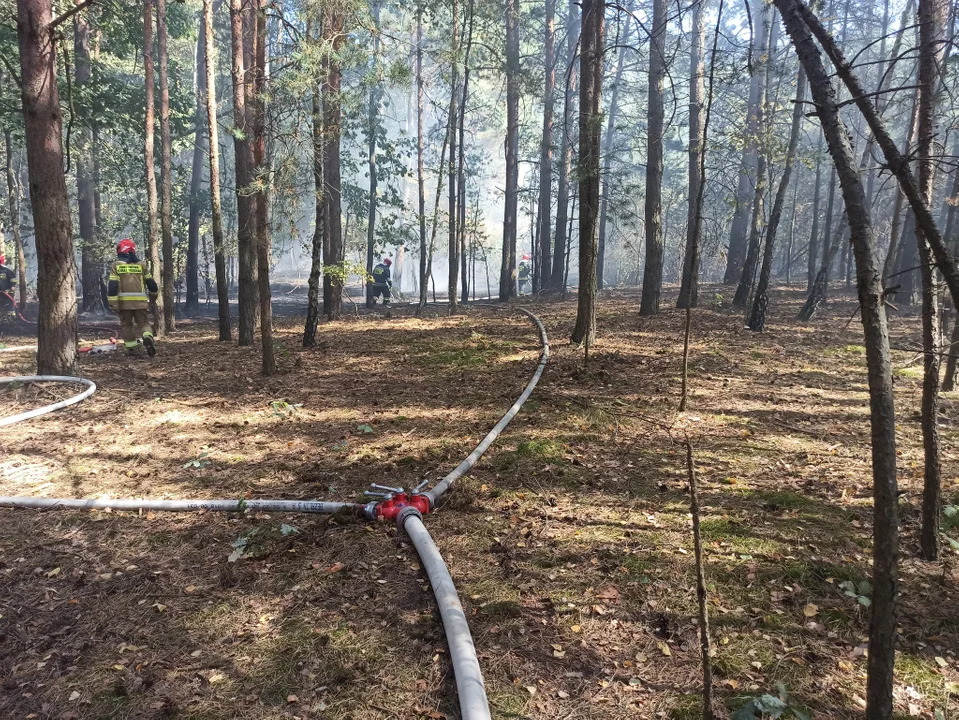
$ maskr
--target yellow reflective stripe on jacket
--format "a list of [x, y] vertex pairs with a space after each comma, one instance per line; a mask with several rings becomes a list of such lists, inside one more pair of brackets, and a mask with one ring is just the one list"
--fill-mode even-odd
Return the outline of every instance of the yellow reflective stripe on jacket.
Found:
[[147, 296], [141, 292], [119, 292], [117, 297], [121, 300], [138, 301], [147, 301]]
[[118, 274], [144, 274], [143, 268], [138, 264], [125, 264], [117, 263], [115, 267], [115, 272]]

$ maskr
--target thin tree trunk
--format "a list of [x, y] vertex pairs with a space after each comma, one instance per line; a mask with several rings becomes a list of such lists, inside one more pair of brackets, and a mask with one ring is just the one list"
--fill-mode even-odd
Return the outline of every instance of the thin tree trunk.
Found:
[[653, 8], [650, 44], [648, 83], [646, 192], [645, 197], [645, 265], [640, 310], [640, 317], [659, 313], [663, 276], [663, 261], [664, 247], [662, 223], [663, 132], [664, 128], [663, 87], [665, 73], [665, 39], [667, 23], [665, 0], [653, 0]]
[[51, 0], [17, 0], [17, 27], [21, 76], [21, 93], [35, 239], [38, 262], [38, 287], [39, 299], [37, 368], [39, 374], [72, 375], [76, 372], [77, 352], [77, 315], [74, 276], [74, 257], [73, 236], [64, 171], [61, 139], [62, 121], [57, 83], [56, 48], [53, 31], [48, 26], [52, 19]]
[[459, 33], [459, 0], [452, 0], [451, 70], [450, 101], [448, 119], [449, 127], [448, 194], [448, 301], [450, 312], [456, 312], [458, 305], [459, 247], [459, 238], [457, 232], [457, 168], [456, 157], [457, 147], [458, 105]]
[[[831, 154], [838, 170], [856, 259], [859, 302], [865, 335], [871, 411], [873, 476], [874, 480], [873, 597], [869, 642], [866, 716], [868, 720], [884, 720], [891, 716], [893, 707], [893, 670], [895, 655], [898, 579], [898, 489], [896, 469], [895, 414], [890, 353], [881, 274], [876, 255], [870, 216], [861, 179], [857, 170], [848, 133], [840, 118], [835, 91], [823, 66], [821, 57], [810, 35], [810, 28], [821, 41], [822, 33], [810, 27], [809, 14], [798, 0], [775, 0], [807, 73]], [[853, 99], [862, 94], [862, 89], [849, 87]], [[881, 127], [873, 127], [874, 133], [879, 139]]]
[[464, 74], [462, 95], [459, 114], [459, 148], [457, 177], [458, 197], [458, 239], [462, 281], [461, 303], [467, 303], [471, 284], [468, 280], [467, 269], [466, 236], [466, 187], [465, 164], [466, 151], [465, 140], [465, 117], [469, 90], [470, 68], [470, 60], [473, 41], [474, 19], [474, 0], [469, 0], [468, 11], [468, 32], [464, 60]]
[[[918, 247], [922, 282], [922, 328], [924, 355], [924, 371], [921, 413], [924, 453], [924, 484], [920, 544], [923, 557], [927, 560], [938, 559], [940, 547], [941, 479], [941, 455], [938, 425], [940, 368], [940, 332], [937, 281], [933, 255], [921, 229], [917, 228], [916, 239]], [[918, 127], [919, 189], [927, 205], [931, 206], [933, 195], [933, 180], [935, 165], [933, 156], [934, 126], [937, 87], [944, 47], [946, 4], [945, 0], [919, 0], [919, 29], [920, 37], [918, 79], [920, 97]]]
[[17, 261], [20, 312], [24, 313], [27, 305], [26, 266], [25, 254], [20, 225], [21, 214], [20, 209], [20, 186], [14, 169], [13, 156], [12, 133], [8, 128], [4, 131], [5, 153], [5, 165], [7, 185], [7, 198], [11, 221], [11, 228], [14, 238]]
[[803, 103], [806, 89], [805, 70], [800, 66], [797, 79], [797, 92], [793, 112], [792, 122], [783, 173], [766, 230], [766, 237], [761, 270], [754, 298], [748, 326], [753, 331], [760, 332], [764, 330], [768, 303], [768, 287], [771, 271], [774, 246], [797, 150], [804, 109]]
[[764, 79], [761, 86], [756, 111], [757, 131], [762, 137], [757, 155], [756, 175], [747, 252], [740, 279], [733, 301], [733, 307], [745, 308], [748, 303], [753, 286], [759, 256], [760, 240], [764, 218], [764, 205], [767, 179], [768, 125], [766, 119], [766, 105], [770, 87], [772, 62], [770, 56], [775, 44], [775, 30], [771, 26], [773, 13], [768, 5], [763, 4], [760, 23], [766, 28], [762, 34], [767, 38], [767, 44], [762, 49], [762, 55], [758, 62], [764, 73]]
[[567, 34], [566, 77], [564, 96], [564, 111], [560, 155], [561, 165], [559, 175], [557, 193], [557, 213], [552, 272], [549, 287], [553, 292], [564, 292], [568, 254], [569, 236], [568, 232], [570, 181], [572, 175], [574, 146], [571, 135], [576, 123], [575, 96], [577, 85], [576, 49], [579, 42], [579, 33], [578, 6], [576, 0], [569, 0], [566, 27]]
[[175, 328], [175, 261], [173, 255], [172, 214], [172, 157], [170, 123], [166, 7], [166, 0], [156, 0], [157, 14], [157, 37], [159, 70], [160, 100], [161, 166], [161, 195], [160, 220], [162, 239], [162, 279], [164, 332], [172, 332]]
[[[740, 166], [735, 203], [735, 211], [731, 225], [724, 284], [731, 285], [739, 282], [747, 250], [747, 244], [750, 216], [750, 209], [754, 199], [753, 184], [759, 180], [756, 172], [759, 128], [757, 112], [763, 79], [758, 62], [768, 41], [765, 34], [769, 29], [766, 24], [759, 22], [759, 28], [753, 27], [753, 34], [751, 56], [752, 60], [750, 90], [747, 108], [746, 141]], [[752, 14], [752, 22], [757, 23], [761, 14], [760, 9], [764, 3], [756, 2]]]
[[[323, 178], [323, 120], [321, 91], [323, 78], [317, 77], [313, 85], [311, 126], [312, 130], [315, 224], [312, 242], [311, 267], [308, 283], [308, 305], [303, 340], [303, 347], [314, 347], [316, 343], [316, 333], [319, 317], [319, 302], [325, 230], [324, 203], [325, 198]], [[306, 37], [312, 39], [312, 31], [309, 24], [306, 29]]]
[[191, 171], [190, 208], [186, 265], [186, 297], [185, 312], [188, 316], [199, 311], [199, 287], [198, 283], [199, 265], [200, 227], [202, 215], [202, 199], [200, 195], [203, 183], [203, 163], [208, 135], [202, 131], [206, 120], [205, 100], [206, 96], [206, 72], [205, 45], [206, 31], [203, 17], [201, 13], [196, 53], [196, 96], [194, 145]]
[[500, 301], [506, 301], [516, 296], [516, 273], [519, 160], [519, 75], [520, 69], [519, 0], [506, 0], [506, 71], [507, 117], [506, 158], [505, 205], [499, 295]]
[[[902, 247], [900, 230], [908, 223], [903, 220], [903, 214], [905, 197], [901, 189], [897, 187], [895, 190], [896, 196], [891, 224], [890, 241], [883, 268], [883, 279], [888, 279], [892, 273], [897, 271], [901, 254]], [[914, 140], [918, 118], [919, 99], [918, 90], [914, 92], [910, 121], [905, 130], [901, 145], [903, 154], [907, 155]], [[897, 285], [901, 285], [901, 280], [897, 280]]]
[[[606, 131], [602, 149], [603, 157], [603, 168], [602, 172], [598, 240], [597, 279], [597, 289], [601, 290], [604, 286], [607, 218], [609, 207], [609, 199], [611, 180], [611, 170], [613, 151], [613, 142], [619, 102], [619, 93], [623, 74], [627, 40], [619, 50], [615, 74], [611, 89]], [[629, 34], [629, 26], [627, 18], [626, 33], [627, 39]]]
[[[93, 159], [92, 132], [85, 121], [79, 132], [79, 142], [75, 148], [77, 184], [77, 198], [79, 230], [81, 241], [81, 279], [84, 312], [99, 312], [103, 310], [102, 295], [100, 291], [100, 273], [98, 258], [96, 218], [95, 189], [92, 168]], [[74, 78], [78, 92], [90, 83], [91, 73], [90, 38], [90, 28], [84, 13], [80, 12], [74, 15], [74, 55], [75, 69]]]
[[[370, 281], [374, 265], [375, 230], [377, 214], [378, 187], [377, 166], [377, 136], [379, 124], [379, 110], [380, 98], [379, 77], [374, 77], [369, 93], [367, 123], [369, 192], [368, 201], [366, 264], [366, 308], [372, 308], [374, 303], [373, 286]], [[375, 75], [378, 71], [378, 66], [380, 47], [380, 18], [381, 6], [378, 0], [374, 0], [371, 8], [374, 25], [373, 40], [372, 71]]]
[[[948, 207], [946, 215], [945, 227], [943, 233], [944, 239], [953, 255], [957, 255], [956, 223], [957, 205], [959, 205], [959, 171], [954, 171], [951, 188], [946, 203]], [[959, 313], [955, 313], [955, 317], [949, 349], [946, 358], [946, 368], [943, 379], [942, 389], [947, 392], [954, 390], [956, 385], [957, 363], [957, 357], [959, 357]], [[957, 134], [953, 147], [952, 153], [953, 157], [959, 156], [959, 134]]]
[[549, 287], [552, 271], [551, 224], [551, 208], [553, 165], [553, 138], [555, 87], [556, 80], [555, 35], [555, 20], [556, 0], [545, 0], [544, 63], [545, 83], [543, 99], [543, 129], [540, 152], [538, 215], [539, 220], [538, 239], [538, 251], [534, 252], [537, 259], [537, 270], [533, 279], [533, 290], [535, 294]]
[[269, 199], [271, 181], [266, 154], [266, 100], [267, 96], [266, 45], [267, 41], [266, 12], [269, 0], [258, 0], [254, 12], [253, 44], [254, 48], [252, 110], [252, 132], [253, 166], [257, 191], [254, 198], [255, 222], [255, 233], [262, 361], [261, 373], [268, 377], [275, 375], [277, 371], [274, 351], [270, 278], [271, 239], [269, 221]]
[[819, 257], [819, 218], [821, 187], [822, 155], [823, 136], [820, 128], [816, 154], [817, 160], [814, 193], [812, 211], [812, 221], [807, 254], [807, 292], [812, 290], [818, 268], [817, 264]]
[[220, 184], [219, 151], [217, 116], [216, 108], [214, 35], [213, 14], [213, 0], [203, 0], [204, 38], [204, 67], [205, 77], [204, 92], [206, 107], [206, 116], [209, 138], [207, 145], [209, 166], [212, 228], [218, 309], [219, 341], [228, 341], [232, 339], [224, 246]]
[[[161, 285], [165, 282], [161, 272], [158, 197], [155, 170], [154, 144], [155, 128], [155, 99], [153, 41], [153, 0], [144, 0], [143, 12], [144, 32], [145, 110], [144, 152], [147, 199], [147, 254], [152, 273]], [[161, 295], [156, 301], [155, 312], [159, 314], [163, 312], [164, 297]]]
[[702, 181], [701, 174], [702, 155], [704, 151], [703, 143], [702, 112], [705, 73], [703, 48], [704, 40], [703, 7], [705, 0], [698, 0], [693, 4], [690, 52], [689, 108], [688, 191], [687, 234], [680, 293], [677, 303], [679, 309], [696, 307], [698, 303], [701, 223], [697, 222], [699, 188]]
[[575, 344], [589, 346], [595, 340], [596, 324], [596, 281], [597, 239], [600, 185], [601, 103], [604, 41], [604, 2], [600, 0], [583, 0], [582, 40], [580, 64], [582, 81], [580, 89], [579, 154], [580, 159], [579, 176], [579, 288], [577, 300], [577, 317], [571, 340]]
[[697, 577], [697, 596], [698, 604], [701, 658], [703, 677], [703, 720], [711, 720], [714, 716], [712, 705], [712, 663], [710, 655], [710, 643], [706, 577], [705, 572], [705, 561], [702, 542], [698, 485], [691, 441], [687, 438], [685, 442], [690, 500], [690, 505]]
[[417, 170], [419, 237], [420, 241], [419, 286], [419, 303], [417, 313], [421, 315], [427, 303], [428, 288], [427, 283], [428, 267], [425, 204], [424, 130], [424, 91], [423, 68], [423, 0], [417, 2], [416, 17], [417, 26], [416, 33], [416, 61], [417, 113]]
[[324, 23], [324, 32], [333, 51], [327, 63], [327, 74], [324, 84], [324, 176], [326, 235], [324, 253], [324, 313], [330, 321], [339, 317], [342, 309], [343, 286], [345, 282], [345, 251], [343, 241], [341, 193], [340, 147], [341, 139], [341, 92], [342, 74], [339, 53], [345, 41], [344, 16], [335, 8], [329, 8]]

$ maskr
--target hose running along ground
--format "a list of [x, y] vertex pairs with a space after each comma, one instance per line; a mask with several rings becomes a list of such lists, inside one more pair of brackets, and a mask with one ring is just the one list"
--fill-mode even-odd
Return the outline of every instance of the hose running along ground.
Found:
[[[409, 505], [401, 510], [396, 519], [397, 523], [409, 536], [426, 570], [440, 613], [450, 652], [463, 720], [490, 720], [491, 716], [483, 678], [467, 619], [448, 568], [423, 522], [421, 512]], [[97, 509], [170, 511], [174, 512], [207, 511], [239, 512], [260, 510], [264, 511], [332, 514], [348, 508], [361, 513], [365, 506], [353, 503], [277, 500], [136, 500], [0, 497], [0, 507], [20, 508], [93, 510]], [[426, 493], [431, 510], [458, 478], [466, 474], [486, 452], [521, 409], [539, 382], [549, 358], [549, 343], [545, 327], [535, 314], [525, 308], [514, 308], [527, 316], [539, 330], [541, 347], [539, 363], [520, 396], [470, 454]], [[0, 425], [8, 425], [79, 402], [94, 392], [96, 387], [91, 381], [80, 378], [49, 376], [0, 379], [0, 383], [40, 381], [47, 380], [88, 384], [89, 388], [79, 395], [66, 401], [1, 420]]]
[[94, 382], [84, 378], [68, 376], [38, 375], [36, 376], [21, 376], [0, 378], [0, 385], [19, 383], [24, 384], [42, 382], [69, 383], [85, 385], [86, 389], [74, 396], [65, 400], [11, 416], [0, 418], [0, 427], [6, 426], [40, 416], [78, 403], [90, 396], [97, 390]]

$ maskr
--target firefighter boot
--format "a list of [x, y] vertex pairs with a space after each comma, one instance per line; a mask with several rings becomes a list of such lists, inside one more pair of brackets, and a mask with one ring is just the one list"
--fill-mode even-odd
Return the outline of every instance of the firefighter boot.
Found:
[[144, 331], [142, 338], [142, 342], [149, 357], [154, 357], [156, 354], [156, 346], [153, 334], [149, 331]]

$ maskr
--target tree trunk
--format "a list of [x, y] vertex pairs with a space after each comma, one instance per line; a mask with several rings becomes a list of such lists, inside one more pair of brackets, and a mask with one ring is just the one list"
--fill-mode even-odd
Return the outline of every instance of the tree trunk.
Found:
[[517, 243], [518, 187], [519, 165], [519, 93], [520, 51], [519, 26], [519, 0], [506, 0], [506, 74], [507, 114], [505, 204], [503, 238], [499, 293], [499, 301], [506, 301], [516, 296], [517, 288], [516, 264]]
[[596, 296], [597, 224], [599, 211], [601, 120], [600, 108], [602, 84], [604, 40], [604, 16], [605, 6], [603, 0], [584, 0], [580, 59], [581, 79], [580, 93], [579, 150], [579, 288], [577, 300], [577, 317], [571, 340], [575, 344], [593, 345], [596, 328]]
[[[378, 76], [374, 78], [369, 91], [367, 123], [369, 192], [368, 201], [366, 264], [366, 308], [372, 308], [374, 303], [373, 287], [370, 281], [374, 265], [375, 230], [377, 212], [377, 197], [378, 187], [376, 150], [379, 119], [380, 90]], [[378, 65], [380, 46], [380, 18], [381, 6], [378, 0], [374, 0], [371, 9], [374, 24], [373, 41], [372, 68], [374, 75], [378, 72]]]
[[819, 140], [817, 145], [816, 158], [817, 156], [815, 183], [812, 211], [812, 221], [807, 254], [807, 292], [812, 290], [817, 270], [817, 264], [819, 257], [819, 218], [821, 187], [822, 153], [823, 136], [820, 128]]
[[[739, 172], [734, 215], [731, 225], [724, 284], [731, 285], [739, 282], [746, 254], [751, 204], [754, 199], [753, 187], [758, 178], [756, 171], [758, 147], [758, 121], [759, 97], [763, 79], [757, 62], [768, 42], [766, 35], [769, 29], [767, 25], [760, 22], [758, 28], [754, 28], [751, 55], [752, 60], [750, 90], [748, 105], [748, 117], [746, 127], [746, 141]], [[757, 22], [761, 14], [758, 10], [764, 5], [757, 2], [752, 12], [753, 23]]]
[[428, 267], [425, 204], [424, 129], [424, 91], [423, 68], [423, 1], [417, 2], [416, 17], [417, 26], [416, 33], [416, 56], [415, 65], [417, 96], [417, 164], [418, 211], [420, 248], [419, 277], [419, 303], [417, 313], [421, 314], [426, 307], [428, 290], [427, 283]]
[[219, 341], [228, 341], [232, 340], [224, 245], [220, 185], [218, 130], [216, 108], [214, 35], [213, 16], [213, 0], [203, 0], [204, 44], [203, 52], [205, 80], [203, 88], [206, 107], [206, 118], [209, 135], [208, 150], [210, 185], [212, 228], [218, 309]]
[[[96, 242], [97, 238], [95, 192], [92, 168], [93, 161], [92, 132], [84, 117], [75, 151], [76, 162], [78, 215], [81, 244], [81, 269], [82, 307], [85, 312], [100, 312], [104, 309], [100, 287], [99, 249]], [[79, 92], [91, 82], [90, 29], [84, 13], [79, 11], [74, 17], [74, 56], [75, 68], [74, 79]]]
[[[870, 720], [888, 719], [892, 713], [896, 626], [896, 598], [898, 590], [898, 526], [895, 418], [891, 363], [881, 275], [876, 256], [869, 211], [847, 131], [840, 118], [835, 92], [804, 20], [809, 16], [797, 0], [775, 0], [808, 76], [813, 96], [840, 179], [856, 259], [858, 292], [865, 339], [870, 394], [874, 491], [873, 601], [869, 640], [866, 717]], [[849, 88], [854, 98], [862, 91]]]
[[650, 39], [648, 86], [647, 157], [645, 205], [645, 264], [640, 312], [640, 317], [659, 313], [663, 274], [663, 255], [664, 251], [662, 226], [663, 131], [664, 127], [663, 88], [665, 68], [666, 0], [653, 0], [653, 9]]
[[[626, 47], [625, 43], [619, 50], [616, 69], [610, 95], [609, 109], [605, 136], [602, 149], [603, 157], [603, 169], [602, 173], [598, 238], [597, 287], [600, 291], [604, 286], [604, 278], [606, 234], [611, 178], [611, 170], [613, 151], [613, 141], [619, 101], [619, 92], [623, 74]], [[626, 35], [628, 39], [628, 18], [626, 24]]]
[[266, 46], [267, 41], [266, 12], [269, 0], [256, 0], [253, 18], [253, 85], [250, 104], [253, 159], [253, 173], [257, 190], [254, 199], [255, 225], [255, 245], [257, 256], [257, 271], [262, 361], [261, 374], [267, 377], [275, 375], [277, 371], [274, 351], [270, 278], [271, 241], [269, 219], [269, 200], [271, 181], [266, 154], [266, 112], [265, 107], [267, 95]]
[[700, 260], [700, 245], [701, 223], [697, 222], [699, 187], [702, 181], [700, 172], [704, 147], [702, 120], [702, 111], [704, 87], [704, 27], [702, 13], [704, 1], [695, 2], [692, 11], [691, 46], [690, 51], [689, 110], [688, 191], [687, 234], [680, 293], [677, 303], [677, 309], [693, 308], [697, 306]]
[[847, 226], [847, 219], [845, 212], [840, 218], [836, 231], [828, 245], [823, 248], [825, 253], [814, 281], [806, 300], [797, 317], [800, 321], [807, 321], [811, 319], [825, 301], [831, 267], [840, 246], [844, 239]]
[[[144, 150], [147, 197], [147, 253], [152, 274], [162, 285], [164, 281], [161, 271], [158, 198], [155, 170], [154, 143], [155, 137], [155, 99], [153, 41], [153, 0], [144, 0], [143, 14], [144, 32], [145, 112]], [[162, 295], [156, 300], [155, 313], [163, 314], [164, 299]]]
[[37, 368], [39, 374], [72, 375], [76, 372], [77, 352], [77, 320], [73, 236], [64, 170], [61, 139], [62, 125], [56, 66], [56, 47], [53, 30], [48, 26], [52, 19], [51, 0], [17, 0], [17, 27], [21, 75], [21, 92], [35, 240], [38, 262], [38, 285], [39, 299]]
[[201, 14], [196, 53], [196, 86], [195, 129], [191, 177], [187, 256], [186, 261], [186, 296], [185, 313], [189, 315], [197, 313], [199, 308], [199, 288], [198, 284], [199, 264], [200, 227], [202, 215], [202, 199], [200, 195], [203, 183], [204, 145], [207, 141], [207, 135], [203, 133], [206, 111], [205, 104], [207, 79], [206, 74], [205, 45], [206, 31], [203, 17]]
[[[321, 92], [322, 84], [322, 77], [316, 77], [313, 84], [311, 129], [312, 133], [315, 221], [311, 257], [311, 267], [308, 283], [308, 305], [303, 340], [303, 347], [314, 347], [316, 343], [316, 333], [319, 317], [319, 301], [325, 231], [324, 202], [325, 198], [323, 178], [323, 121]], [[306, 37], [312, 40], [312, 29], [308, 23], [306, 30]]]
[[577, 82], [576, 49], [579, 43], [578, 6], [576, 0], [569, 0], [566, 28], [567, 44], [566, 66], [567, 70], [564, 97], [564, 110], [560, 157], [561, 165], [559, 175], [557, 193], [557, 213], [552, 272], [549, 287], [553, 292], [561, 292], [565, 290], [565, 274], [568, 261], [568, 235], [570, 179], [572, 175], [574, 146], [571, 135], [576, 123], [575, 97]]
[[[883, 277], [888, 280], [893, 273], [898, 270], [902, 247], [900, 230], [908, 223], [903, 220], [903, 213], [905, 197], [900, 188], [895, 189], [896, 194], [891, 225], [890, 242], [883, 268]], [[910, 120], [905, 130], [901, 145], [903, 154], [907, 155], [914, 140], [918, 118], [919, 98], [917, 89], [914, 93]], [[895, 285], [901, 285], [901, 281], [897, 275]]]
[[[959, 171], [955, 171], [953, 176], [951, 188], [946, 203], [948, 207], [943, 237], [953, 255], [957, 255], [956, 224], [957, 205], [959, 205]], [[955, 318], [948, 352], [946, 356], [946, 368], [943, 379], [942, 390], [948, 392], [953, 391], [956, 385], [957, 363], [959, 356], [959, 313], [955, 313]], [[953, 157], [959, 156], [959, 135], [956, 135], [952, 152]]]
[[543, 101], [543, 129], [540, 152], [538, 212], [539, 223], [536, 271], [533, 280], [533, 290], [535, 294], [549, 287], [552, 272], [551, 227], [551, 215], [553, 152], [554, 100], [556, 79], [555, 36], [555, 20], [556, 0], [545, 0], [544, 68], [545, 82]]
[[252, 194], [253, 170], [250, 119], [248, 115], [246, 85], [252, 85], [251, 70], [246, 49], [246, 34], [250, 31], [248, 10], [244, 6], [244, 0], [231, 0], [232, 95], [233, 99], [234, 146], [236, 183], [238, 284], [238, 345], [243, 346], [253, 345], [257, 313], [257, 300], [254, 279], [256, 253], [255, 248], [256, 202]]
[[[941, 457], [938, 424], [941, 349], [937, 281], [933, 255], [921, 229], [917, 227], [916, 237], [922, 281], [922, 327], [924, 358], [924, 371], [921, 413], [924, 453], [924, 482], [920, 544], [923, 557], [927, 560], [937, 560], [940, 550], [941, 476]], [[946, 0], [918, 0], [920, 38], [918, 75], [919, 95], [918, 137], [919, 189], [926, 204], [931, 207], [933, 196], [935, 115], [937, 87], [944, 47]]]
[[162, 239], [162, 283], [164, 332], [172, 332], [175, 328], [175, 261], [173, 255], [172, 214], [172, 173], [168, 64], [166, 0], [156, 0], [157, 14], [157, 32], [160, 96], [161, 168], [161, 197], [160, 220]]
[[746, 307], [752, 291], [759, 256], [760, 240], [764, 218], [764, 207], [767, 177], [766, 173], [768, 138], [768, 125], [765, 117], [767, 100], [770, 87], [772, 62], [770, 57], [775, 45], [775, 29], [771, 26], [773, 13], [765, 2], [762, 7], [761, 22], [766, 29], [761, 33], [767, 38], [767, 44], [761, 48], [762, 54], [758, 62], [764, 73], [755, 114], [757, 131], [763, 137], [757, 152], [756, 177], [750, 226], [750, 230], [746, 257], [732, 305], [741, 308]]
[[342, 76], [340, 59], [338, 54], [345, 40], [344, 31], [344, 16], [334, 7], [326, 11], [323, 26], [324, 32], [332, 50], [327, 66], [327, 73], [323, 87], [324, 103], [324, 198], [326, 228], [324, 251], [324, 312], [328, 320], [332, 321], [339, 317], [342, 307], [343, 286], [345, 282], [345, 256], [342, 223], [340, 154], [341, 130], [341, 88]]
[[474, 0], [469, 0], [468, 11], [468, 33], [464, 61], [464, 74], [462, 94], [459, 113], [459, 146], [457, 182], [458, 192], [458, 241], [462, 281], [461, 300], [463, 304], [467, 303], [471, 284], [468, 279], [467, 269], [466, 234], [466, 187], [465, 164], [466, 151], [465, 144], [465, 118], [468, 96], [470, 73], [470, 60], [473, 41], [474, 19]]
[[771, 271], [776, 235], [780, 221], [797, 150], [804, 109], [803, 103], [806, 89], [805, 70], [800, 66], [797, 79], [796, 101], [794, 105], [792, 121], [784, 168], [766, 230], [766, 237], [761, 270], [754, 298], [748, 326], [753, 331], [760, 332], [764, 329], [768, 304], [768, 287]]
[[452, 0], [451, 70], [450, 99], [448, 121], [449, 127], [448, 198], [448, 301], [450, 312], [455, 312], [458, 306], [459, 246], [459, 238], [457, 232], [457, 166], [456, 159], [457, 137], [458, 89], [459, 47], [458, 43], [459, 23], [459, 0]]
[[26, 262], [20, 224], [20, 200], [21, 194], [18, 179], [14, 170], [13, 159], [12, 133], [9, 129], [4, 131], [5, 153], [5, 165], [7, 185], [7, 198], [11, 221], [11, 228], [14, 238], [17, 261], [20, 312], [25, 313], [27, 303]]

